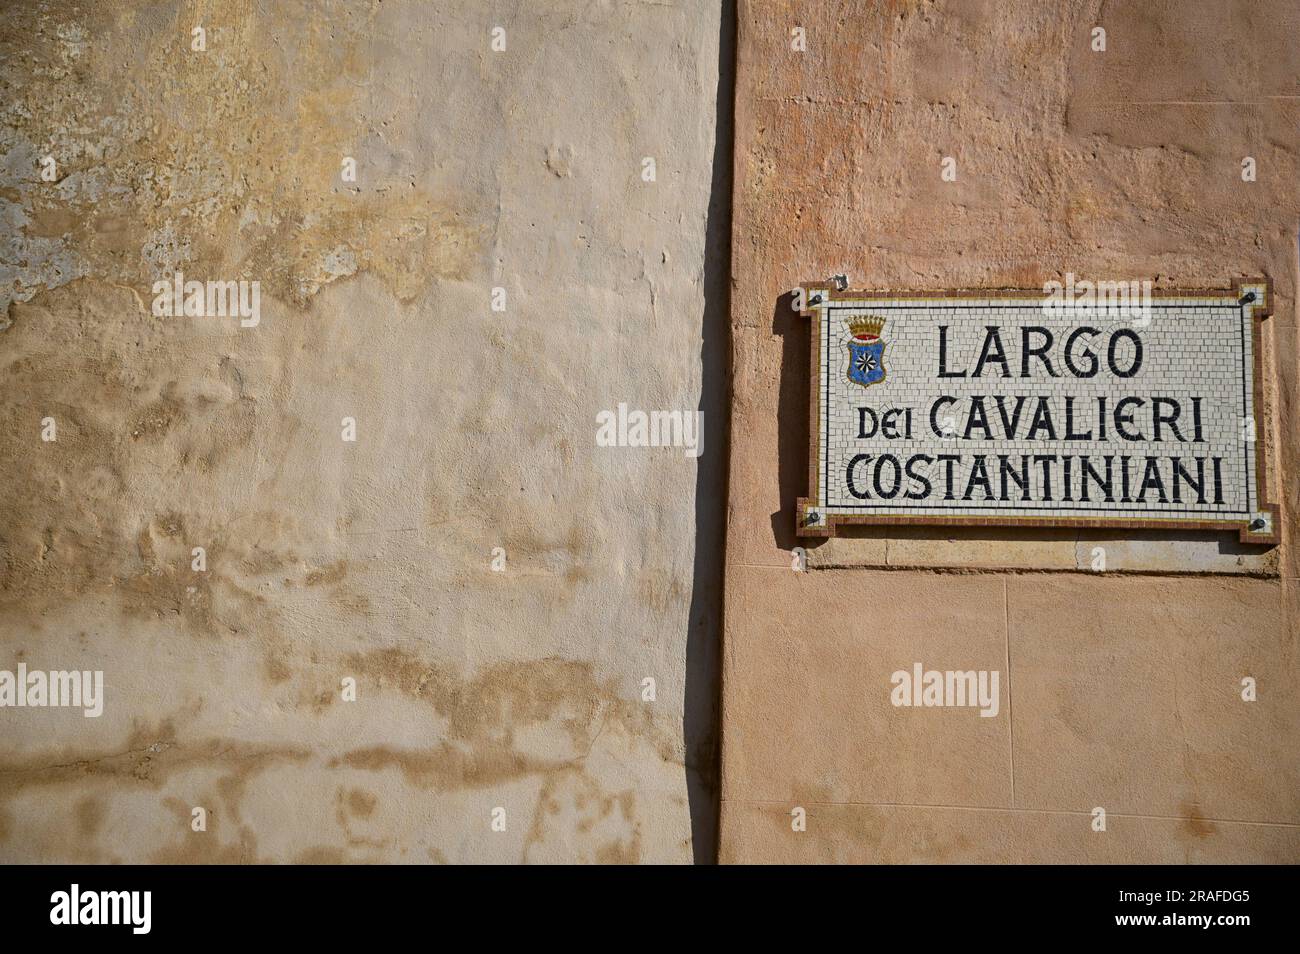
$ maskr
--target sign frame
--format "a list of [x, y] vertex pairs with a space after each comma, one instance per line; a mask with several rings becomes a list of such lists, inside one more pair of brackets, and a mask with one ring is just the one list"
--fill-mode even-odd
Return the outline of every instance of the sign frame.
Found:
[[[801, 537], [835, 537], [841, 527], [902, 525], [1019, 528], [1156, 529], [1231, 531], [1237, 529], [1240, 542], [1270, 546], [1280, 543], [1281, 506], [1271, 499], [1269, 429], [1275, 409], [1266, 406], [1264, 390], [1265, 363], [1262, 324], [1273, 315], [1273, 291], [1270, 277], [1235, 279], [1228, 289], [1152, 289], [1151, 299], [1209, 298], [1219, 302], [1229, 299], [1250, 310], [1253, 397], [1256, 518], [1237, 520], [1199, 520], [1190, 518], [1078, 517], [1033, 517], [1010, 515], [955, 516], [951, 515], [822, 514], [820, 408], [821, 310], [834, 302], [930, 300], [1044, 300], [1048, 297], [1042, 289], [863, 290], [840, 289], [833, 282], [811, 282], [800, 285], [795, 294], [805, 295], [799, 315], [810, 320], [808, 495], [796, 498], [796, 534]], [[1263, 286], [1264, 295], [1252, 302], [1243, 302], [1244, 289]]]

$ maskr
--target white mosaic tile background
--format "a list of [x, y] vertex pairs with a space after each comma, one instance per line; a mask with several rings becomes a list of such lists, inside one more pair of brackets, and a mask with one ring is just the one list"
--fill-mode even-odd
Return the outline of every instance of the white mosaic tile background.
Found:
[[[1247, 421], [1253, 420], [1253, 346], [1250, 311], [1232, 298], [1153, 298], [1149, 319], [1116, 318], [1069, 308], [1049, 317], [1036, 299], [834, 301], [818, 309], [821, 340], [819, 482], [826, 490], [824, 497], [814, 489], [813, 500], [829, 515], [890, 515], [1245, 520], [1255, 513], [1255, 451]], [[953, 500], [944, 500], [946, 463], [916, 463], [913, 470], [928, 477], [934, 488], [926, 499], [905, 500], [905, 491], [925, 488], [905, 475], [896, 497], [880, 500], [872, 475], [877, 456], [892, 453], [904, 466], [913, 455], [961, 454], [963, 461], [954, 465]], [[847, 379], [849, 319], [867, 315], [885, 318], [884, 381], [865, 388]], [[1004, 378], [1000, 364], [988, 362], [980, 378], [938, 378], [940, 325], [947, 325], [948, 371], [974, 371], [989, 324], [998, 326], [1012, 376]], [[913, 408], [912, 439], [858, 438], [860, 406], [882, 413], [893, 408]], [[1106, 346], [1113, 331], [1132, 328], [1143, 341], [1143, 364], [1134, 377], [1118, 378], [1106, 366]], [[1061, 377], [1050, 377], [1037, 359], [1030, 358], [1031, 377], [1020, 378], [1022, 327], [1048, 327], [1055, 340], [1049, 355]], [[1122, 454], [1132, 458], [1130, 496], [1137, 498], [1147, 455], [1157, 457], [1168, 503], [1149, 489], [1144, 503], [1121, 502], [1120, 461]], [[1076, 367], [1086, 367], [1083, 345], [1097, 353], [1101, 368], [1094, 378], [1076, 378], [1064, 367], [1064, 339], [1080, 324], [1098, 328], [1102, 333], [1075, 344]], [[1053, 465], [1051, 502], [1041, 501], [1041, 468], [1032, 455], [1072, 455], [1073, 502], [1062, 501], [1062, 466]], [[1091, 481], [1088, 503], [1080, 501], [1080, 456], [1087, 456], [1104, 477], [1105, 455], [1115, 455], [1113, 502]], [[1165, 424], [1163, 441], [1153, 441], [1152, 396], [1177, 399], [1183, 411], [1177, 425], [1188, 442], [1178, 442]], [[1205, 504], [1198, 503], [1195, 489], [1183, 481], [1181, 503], [1173, 502], [1171, 456], [1180, 457], [1194, 477], [1197, 472], [1192, 456], [1205, 457]], [[1009, 501], [1002, 502], [999, 454], [1009, 455], [1018, 471], [1024, 454], [1031, 455], [1029, 500], [1015, 483], [1008, 484]], [[1124, 441], [1114, 431], [1114, 407], [1129, 395], [1146, 401], [1133, 411], [1132, 431], [1140, 431], [1146, 440]], [[1058, 439], [1025, 440], [1040, 396], [1048, 396]], [[993, 439], [961, 437], [975, 395], [984, 395]], [[942, 394], [958, 398], [939, 415], [955, 420], [957, 437], [936, 438], [930, 424], [931, 404]], [[1016, 439], [1008, 439], [992, 395], [1004, 395], [1009, 413], [1018, 395], [1026, 396]], [[977, 485], [970, 500], [963, 500], [975, 455], [986, 454], [993, 499]], [[1065, 397], [1075, 398], [1075, 431], [1092, 431], [1092, 440], [1065, 442]], [[865, 501], [850, 494], [845, 470], [856, 454], [870, 454], [873, 460], [854, 469], [854, 486], [872, 496]], [[1192, 397], [1201, 397], [1202, 443], [1192, 443]], [[1214, 505], [1211, 458], [1221, 457], [1222, 505]], [[1106, 441], [1098, 440], [1097, 398], [1107, 398]], [[1121, 341], [1116, 352], [1118, 366], [1128, 368], [1133, 345]], [[881, 475], [886, 493], [894, 471], [887, 464]]]

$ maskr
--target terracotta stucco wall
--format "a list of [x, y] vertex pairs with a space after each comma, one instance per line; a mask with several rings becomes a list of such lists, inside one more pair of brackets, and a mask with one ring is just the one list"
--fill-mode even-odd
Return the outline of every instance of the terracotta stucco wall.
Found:
[[[779, 861], [1300, 861], [1300, 699], [1296, 687], [1300, 607], [1296, 282], [1300, 102], [1295, 5], [1282, 2], [827, 3], [742, 1], [739, 6], [733, 252], [733, 406], [724, 639], [723, 861]], [[855, 289], [1034, 288], [1065, 275], [1154, 280], [1163, 287], [1227, 287], [1235, 277], [1271, 276], [1276, 308], [1266, 332], [1274, 489], [1284, 513], [1282, 545], [1270, 554], [1236, 549], [1233, 536], [1118, 533], [1086, 542], [1078, 533], [876, 532], [822, 546], [794, 537], [794, 499], [805, 492], [808, 432], [807, 323], [790, 309], [789, 289], [844, 272]], [[890, 674], [919, 662], [928, 668], [1001, 671], [1001, 707], [994, 719], [970, 709], [893, 708]], [[1117, 557], [1103, 574], [1077, 558], [1081, 544], [1108, 546]], [[807, 544], [810, 572], [792, 571], [792, 548]], [[956, 158], [957, 182], [941, 180], [942, 158]], [[1257, 702], [1240, 698], [1245, 676], [1258, 680]], [[1106, 28], [1106, 52], [1090, 49], [1093, 27]], [[1242, 158], [1256, 159], [1257, 181], [1242, 182]], [[807, 831], [793, 831], [793, 808], [807, 810]], [[1106, 832], [1093, 831], [1096, 807], [1107, 811]], [[803, 28], [807, 50], [791, 49], [795, 27]]]
[[[722, 415], [702, 384], [710, 282], [704, 263], [714, 168], [720, 13], [714, 5], [380, 1], [279, 3], [20, 0], [1, 11], [0, 370], [5, 397], [0, 427], [0, 668], [104, 670], [106, 702], [100, 719], [69, 709], [0, 710], [0, 861], [685, 861], [712, 852], [712, 649], [716, 644], [717, 552], [696, 553], [700, 499], [720, 499]], [[150, 284], [179, 270], [189, 279], [260, 281], [261, 324], [242, 329], [233, 318], [155, 318]], [[706, 412], [703, 458], [676, 448], [597, 448], [596, 413], [618, 406]], [[207, 808], [207, 832], [191, 831], [192, 808]], [[192, 547], [207, 548], [207, 570], [192, 571]], [[57, 420], [57, 442], [41, 441], [43, 418]], [[342, 441], [342, 418], [356, 418], [357, 441]], [[341, 178], [344, 157], [357, 160], [356, 182]], [[355, 703], [340, 696], [345, 677], [357, 680]], [[194, 27], [206, 29], [206, 50], [191, 49]], [[44, 156], [56, 159], [56, 179], [42, 179]]]

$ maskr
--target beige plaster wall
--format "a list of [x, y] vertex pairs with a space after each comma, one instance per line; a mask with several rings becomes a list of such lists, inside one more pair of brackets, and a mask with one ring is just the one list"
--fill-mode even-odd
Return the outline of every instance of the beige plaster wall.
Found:
[[[19, 0], [0, 11], [0, 372], [5, 396], [0, 431], [0, 668], [104, 670], [107, 700], [98, 720], [69, 709], [0, 709], [0, 862], [505, 861], [685, 861], [712, 854], [713, 662], [719, 589], [707, 521], [718, 520], [724, 415], [702, 382], [719, 278], [704, 269], [713, 182], [720, 15], [715, 5], [595, 2], [110, 0], [89, 3]], [[261, 324], [151, 315], [151, 283], [180, 269], [187, 278], [261, 281]], [[596, 413], [617, 406], [706, 411], [703, 458], [672, 448], [596, 448]], [[191, 831], [192, 808], [208, 810], [207, 832]], [[206, 547], [207, 571], [191, 571], [192, 547]], [[57, 442], [40, 440], [43, 418], [57, 420]], [[342, 181], [342, 158], [356, 158], [357, 182]], [[356, 418], [357, 441], [342, 441], [342, 418]], [[193, 27], [206, 29], [206, 51], [190, 50]], [[505, 313], [490, 309], [493, 287], [506, 289]], [[56, 158], [56, 181], [40, 178], [45, 155]], [[357, 680], [356, 702], [340, 697], [344, 677]], [[656, 181], [642, 180], [643, 157], [655, 158]], [[491, 49], [495, 26], [505, 28], [506, 50]]]
[[[764, 2], [739, 2], [733, 250], [733, 404], [724, 645], [722, 860], [733, 862], [858, 861], [1227, 862], [1300, 861], [1300, 696], [1297, 685], [1300, 417], [1296, 312], [1300, 89], [1296, 6], [1282, 2]], [[1271, 275], [1276, 306], [1266, 334], [1274, 496], [1283, 506], [1283, 543], [1270, 552], [1238, 547], [1234, 535], [873, 531], [823, 544], [794, 536], [794, 500], [806, 491], [808, 329], [790, 306], [789, 289], [843, 272], [857, 289], [1037, 288], [1066, 274], [1152, 280], [1165, 287], [1227, 287], [1235, 277]], [[999, 670], [1001, 710], [991, 719], [972, 709], [892, 707], [890, 675], [920, 662], [928, 669]], [[1108, 572], [1088, 570], [1093, 546], [1108, 548]], [[1099, 24], [1107, 31], [1107, 51], [1093, 52], [1089, 34]], [[808, 572], [791, 570], [797, 545], [808, 546]], [[1258, 181], [1242, 182], [1242, 157], [1256, 158]], [[957, 159], [958, 181], [941, 181], [943, 157]], [[1242, 701], [1241, 679], [1257, 679], [1258, 701]], [[807, 51], [792, 50], [793, 28], [804, 28]], [[806, 832], [791, 823], [794, 808], [807, 810]], [[1094, 808], [1106, 810], [1106, 831], [1094, 831]]]

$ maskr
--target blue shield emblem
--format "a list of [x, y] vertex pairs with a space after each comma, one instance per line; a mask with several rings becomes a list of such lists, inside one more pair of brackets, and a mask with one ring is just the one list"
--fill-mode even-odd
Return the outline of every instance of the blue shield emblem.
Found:
[[874, 340], [860, 340], [856, 338], [848, 342], [849, 364], [847, 376], [853, 382], [865, 387], [878, 383], [885, 379], [885, 369], [883, 365], [883, 353], [886, 343], [878, 338]]

